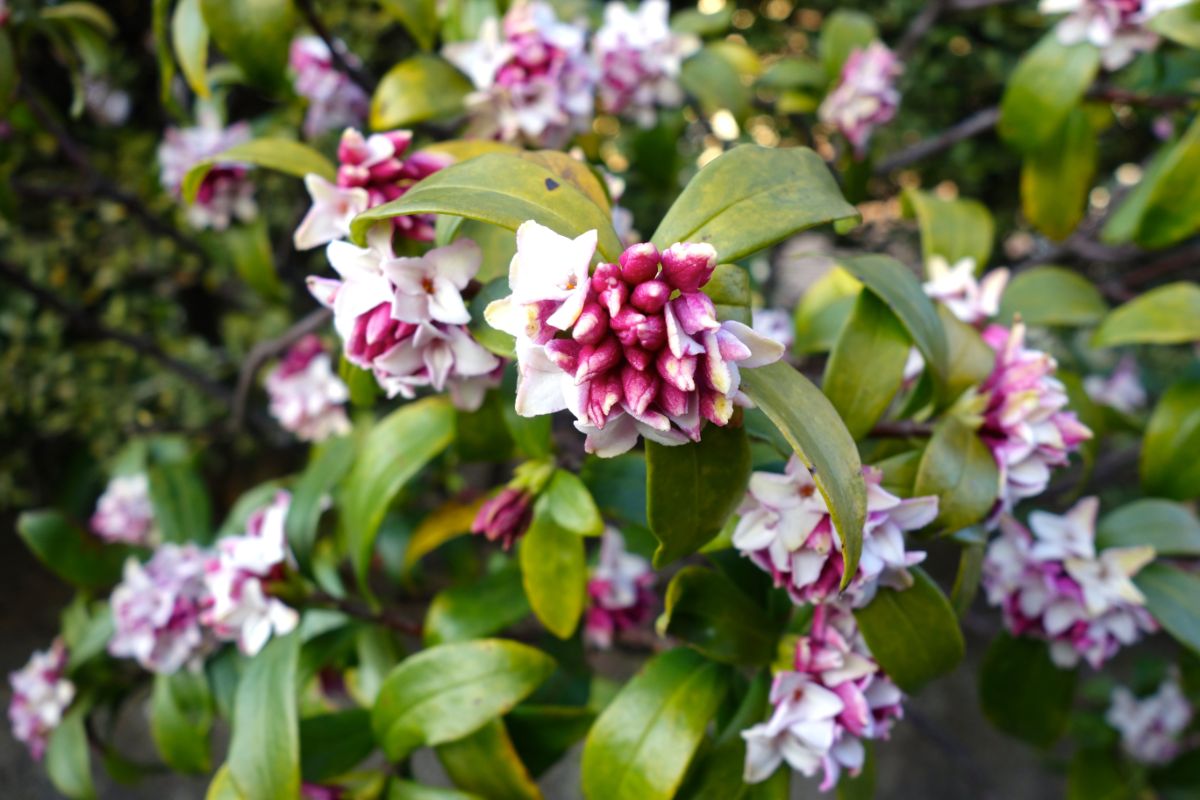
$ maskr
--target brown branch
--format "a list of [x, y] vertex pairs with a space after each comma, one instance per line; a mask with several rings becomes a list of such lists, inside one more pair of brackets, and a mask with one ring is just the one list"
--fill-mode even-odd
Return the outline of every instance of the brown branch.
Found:
[[254, 346], [244, 360], [240, 369], [233, 401], [232, 426], [234, 431], [240, 430], [245, 417], [248, 397], [255, 374], [267, 360], [280, 353], [305, 336], [316, 331], [329, 322], [332, 316], [328, 309], [318, 308], [301, 319], [285, 332], [276, 338], [260, 342]]
[[312, 0], [297, 0], [296, 4], [305, 20], [319, 38], [325, 43], [331, 54], [331, 58], [336, 68], [347, 75], [369, 96], [373, 95], [375, 82], [364, 69], [351, 63], [342, 52], [338, 42], [330, 33], [317, 12]]
[[422, 637], [423, 628], [421, 623], [402, 618], [392, 610], [384, 609], [375, 611], [362, 602], [346, 598], [337, 598], [323, 592], [315, 592], [307, 597], [308, 604], [339, 611], [356, 619], [385, 627], [413, 637]]
[[934, 136], [894, 153], [876, 164], [873, 171], [877, 175], [886, 175], [949, 149], [960, 142], [988, 131], [996, 125], [1000, 114], [999, 107], [991, 107], [977, 112]]
[[906, 60], [937, 21], [946, 7], [946, 0], [927, 0], [923, 8], [912, 20], [894, 49], [895, 55], [902, 61]]
[[1102, 85], [1097, 85], [1088, 91], [1087, 98], [1091, 100], [1136, 106], [1162, 110], [1175, 110], [1187, 107], [1197, 102], [1198, 98], [1185, 95], [1148, 95], [1117, 87]]
[[908, 420], [897, 420], [899, 421], [883, 422], [877, 423], [871, 430], [869, 435], [878, 438], [898, 438], [931, 437], [935, 428], [932, 424], [915, 422]]

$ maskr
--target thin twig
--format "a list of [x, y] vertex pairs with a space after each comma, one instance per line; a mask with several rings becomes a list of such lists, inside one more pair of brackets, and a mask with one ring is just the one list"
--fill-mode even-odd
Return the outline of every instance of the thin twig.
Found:
[[946, 7], [946, 0], [928, 0], [923, 8], [913, 19], [894, 49], [895, 55], [902, 61], [907, 60], [920, 42], [937, 21]]
[[326, 608], [334, 609], [356, 619], [386, 627], [407, 635], [418, 637], [422, 636], [423, 628], [421, 623], [402, 618], [393, 611], [386, 609], [375, 611], [359, 601], [346, 598], [337, 598], [322, 592], [315, 592], [307, 598], [309, 604]]
[[869, 435], [878, 438], [899, 438], [928, 437], [932, 436], [934, 429], [933, 425], [926, 423], [921, 423], [908, 420], [897, 420], [899, 421], [883, 422], [877, 423], [871, 430]]
[[369, 96], [374, 94], [374, 81], [363, 68], [352, 63], [344, 56], [337, 40], [331, 35], [318, 14], [312, 0], [297, 0], [297, 5], [303, 17], [314, 32], [324, 43], [331, 53], [331, 58], [336, 68], [347, 75]]
[[996, 125], [1000, 114], [999, 107], [991, 107], [977, 112], [936, 135], [895, 153], [876, 164], [874, 169], [875, 175], [885, 175], [945, 151], [960, 142], [988, 131]]
[[1197, 102], [1199, 98], [1186, 95], [1149, 95], [1117, 87], [1104, 85], [1097, 85], [1087, 92], [1088, 99], [1106, 102], [1137, 106], [1161, 110], [1175, 110], [1187, 107]]
[[245, 416], [248, 397], [255, 374], [267, 360], [286, 349], [305, 336], [318, 330], [330, 320], [332, 315], [328, 309], [318, 308], [307, 315], [278, 337], [257, 343], [243, 361], [239, 374], [233, 402], [232, 425], [234, 431], [240, 430]]

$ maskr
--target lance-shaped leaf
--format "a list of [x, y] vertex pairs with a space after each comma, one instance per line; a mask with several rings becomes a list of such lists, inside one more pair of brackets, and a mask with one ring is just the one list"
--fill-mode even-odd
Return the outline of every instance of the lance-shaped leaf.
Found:
[[92, 777], [88, 742], [84, 719], [89, 709], [86, 705], [76, 705], [50, 733], [44, 757], [45, 770], [55, 788], [70, 800], [95, 800], [96, 794]]
[[587, 578], [585, 545], [581, 536], [561, 525], [553, 512], [550, 499], [544, 492], [535, 503], [532, 521], [520, 544], [520, 563], [525, 592], [535, 616], [555, 635], [562, 639], [570, 638], [577, 626], [584, 609]]
[[165, 541], [178, 543], [191, 542], [202, 544], [208, 543], [212, 539], [211, 508], [208, 493], [203, 480], [191, 464], [186, 461], [176, 461], [156, 465], [149, 470], [149, 487], [155, 521]]
[[446, 60], [438, 56], [425, 53], [419, 53], [394, 65], [381, 79], [371, 100], [370, 123], [374, 130], [385, 130], [458, 115], [464, 112], [464, 99], [474, 89], [470, 80]]
[[1158, 555], [1179, 556], [1200, 556], [1200, 523], [1195, 514], [1184, 505], [1166, 500], [1151, 498], [1143, 498], [1118, 508], [1102, 517], [1097, 525], [1096, 542], [1100, 548], [1148, 545], [1153, 547]]
[[203, 673], [184, 669], [170, 675], [160, 674], [155, 676], [151, 699], [151, 733], [157, 748], [164, 761], [173, 769], [185, 773], [203, 774], [211, 770], [211, 753], [209, 737], [214, 715], [213, 701], [207, 678]]
[[1055, 135], [1094, 79], [1100, 65], [1099, 50], [1089, 43], [1065, 45], [1060, 42], [1055, 32], [1051, 31], [1021, 59], [1009, 79], [1001, 104], [1001, 114], [998, 126], [1001, 137], [1012, 147], [1022, 153], [1034, 153]]
[[993, 508], [999, 489], [999, 471], [994, 456], [974, 431], [951, 414], [939, 422], [920, 460], [913, 489], [914, 496], [936, 495], [939, 501], [938, 516], [933, 525], [933, 530], [944, 533], [953, 533], [982, 520]]
[[1046, 642], [1026, 637], [1015, 638], [1005, 632], [1000, 634], [989, 647], [980, 672], [980, 696], [983, 709], [993, 724], [1004, 732], [1040, 747], [1050, 747], [1062, 733], [1068, 721], [1077, 677], [1077, 670], [1062, 670], [1051, 660]]
[[171, 19], [171, 38], [176, 57], [190, 88], [202, 99], [208, 99], [211, 94], [208, 84], [207, 71], [209, 32], [201, 12], [200, 0], [181, 0], [176, 6]]
[[782, 630], [765, 612], [739, 589], [730, 579], [715, 571], [695, 566], [681, 569], [671, 581], [665, 595], [665, 609], [657, 624], [662, 634], [678, 637], [709, 658], [723, 663], [757, 665], [769, 663], [775, 655], [777, 642]]
[[360, 763], [375, 750], [376, 745], [370, 724], [370, 713], [368, 709], [353, 708], [333, 712], [317, 714], [300, 720], [299, 731], [302, 760], [302, 777], [306, 782], [323, 783], [346, 773]]
[[1146, 429], [1141, 452], [1140, 470], [1143, 486], [1148, 494], [1179, 500], [1188, 500], [1200, 495], [1200, 462], [1194, 457], [1200, 442], [1200, 379], [1186, 378], [1170, 386], [1160, 399], [1153, 412]]
[[467, 502], [454, 499], [435, 509], [422, 519], [410, 538], [404, 556], [404, 569], [409, 570], [426, 555], [450, 540], [469, 533], [473, 522], [479, 510], [486, 498], [480, 498]]
[[214, 42], [239, 67], [250, 82], [268, 91], [278, 90], [285, 81], [290, 43], [298, 18], [291, 0], [201, 0], [201, 10]]
[[1099, 291], [1093, 283], [1076, 272], [1058, 266], [1041, 266], [1020, 272], [1006, 286], [997, 320], [1007, 325], [1017, 313], [1027, 325], [1077, 327], [1097, 324], [1108, 312], [1108, 307]]
[[794, 352], [798, 355], [825, 352], [831, 350], [853, 309], [862, 290], [862, 283], [840, 267], [834, 267], [816, 281], [806, 290], [794, 312], [793, 319], [795, 334]]
[[902, 206], [906, 215], [915, 216], [920, 230], [923, 259], [926, 265], [933, 256], [941, 256], [951, 265], [964, 258], [974, 259], [977, 271], [983, 271], [990, 257], [995, 234], [993, 216], [981, 202], [972, 199], [962, 198], [947, 200], [916, 189], [907, 189], [902, 196]]
[[17, 531], [36, 558], [62, 579], [81, 588], [99, 589], [110, 585], [119, 579], [124, 562], [131, 551], [124, 547], [106, 544], [99, 538], [81, 529], [56, 510], [27, 511], [18, 518]]
[[326, 499], [331, 491], [348, 473], [354, 461], [356, 442], [350, 437], [338, 437], [326, 441], [319, 448], [314, 450], [309, 464], [293, 486], [285, 526], [288, 542], [302, 570], [308, 573], [311, 567], [311, 555], [318, 531], [318, 525]]
[[297, 705], [298, 687], [299, 633], [272, 640], [254, 659], [249, 661], [239, 681], [235, 698], [233, 729], [227, 761], [231, 783], [247, 798], [298, 797], [300, 790], [300, 752]]
[[720, 259], [725, 262], [735, 261], [811, 227], [841, 219], [856, 217], [857, 211], [846, 202], [822, 158], [807, 148], [773, 149], [745, 144], [711, 161], [691, 180], [666, 214], [652, 238], [652, 242], [661, 249], [677, 242], [707, 242], [715, 248]]
[[1200, 340], [1200, 285], [1189, 282], [1177, 282], [1156, 288], [1111, 311], [1094, 334], [1092, 345], [1098, 347], [1109, 347], [1131, 344], [1184, 344]]
[[427, 645], [467, 640], [489, 635], [517, 622], [530, 614], [530, 605], [523, 586], [521, 573], [516, 564], [512, 563], [498, 571], [467, 585], [451, 587], [436, 594], [428, 609], [423, 630], [424, 638]]
[[1200, 618], [1195, 611], [1200, 605], [1200, 577], [1176, 565], [1163, 563], [1153, 563], [1142, 569], [1134, 578], [1134, 582], [1146, 597], [1146, 608], [1150, 613], [1172, 637], [1195, 653], [1200, 654]]
[[1135, 189], [1120, 210], [1124, 214], [1126, 205], [1130, 206], [1129, 218], [1111, 223], [1118, 226], [1114, 235], [1122, 232], [1136, 218], [1131, 238], [1138, 244], [1148, 248], [1165, 247], [1194, 234], [1200, 227], [1200, 212], [1196, 212], [1200, 199], [1200, 121], [1194, 121], [1179, 141], [1165, 150], [1165, 155], [1154, 159], [1139, 185]]
[[541, 800], [542, 794], [518, 754], [502, 720], [496, 717], [468, 736], [436, 747], [438, 757], [455, 786], [482, 797], [510, 800]]
[[983, 382], [993, 371], [995, 363], [995, 353], [975, 328], [961, 321], [944, 305], [937, 304], [938, 313], [946, 335], [948, 347], [948, 372], [941, 398], [944, 404], [950, 404], [967, 389]]
[[249, 164], [302, 178], [309, 174], [314, 174], [331, 181], [336, 177], [336, 168], [325, 156], [307, 145], [292, 140], [279, 138], [262, 138], [236, 145], [216, 155], [200, 161], [185, 174], [181, 187], [182, 196], [189, 203], [194, 202], [199, 189], [205, 178], [216, 164]]
[[1022, 166], [1020, 181], [1022, 209], [1025, 216], [1037, 229], [1055, 241], [1062, 241], [1073, 232], [1086, 213], [1089, 195], [1096, 169], [1098, 141], [1087, 112], [1078, 107], [1073, 109], [1055, 133], [1034, 152], [1027, 155]]

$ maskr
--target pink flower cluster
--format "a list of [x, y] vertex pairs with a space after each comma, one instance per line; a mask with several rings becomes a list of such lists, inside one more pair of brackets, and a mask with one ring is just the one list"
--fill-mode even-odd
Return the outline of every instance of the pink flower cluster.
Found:
[[576, 416], [576, 428], [587, 435], [586, 450], [607, 458], [630, 450], [641, 436], [668, 446], [698, 440], [705, 419], [719, 427], [728, 423], [736, 405], [750, 402], [741, 393], [739, 368], [760, 366], [779, 360], [783, 345], [763, 338], [747, 326], [734, 321], [718, 322], [713, 301], [702, 290], [716, 266], [716, 253], [709, 244], [674, 244], [661, 254], [649, 243], [627, 247], [617, 264], [602, 263], [588, 275], [598, 236], [593, 230], [571, 240], [529, 220], [517, 230], [517, 250], [509, 269], [510, 297], [491, 303], [484, 313], [489, 324], [516, 337], [518, 365], [517, 413], [532, 417], [568, 409]]
[[[365, 91], [352, 80], [350, 76], [336, 68], [330, 47], [319, 36], [300, 36], [292, 41], [289, 54], [289, 64], [294, 73], [293, 86], [296, 94], [308, 100], [304, 124], [304, 135], [309, 138], [314, 138], [328, 131], [361, 124], [368, 112], [370, 100]], [[343, 50], [340, 54], [349, 63], [354, 64], [357, 60], [353, 55]]]
[[1063, 384], [1053, 376], [1058, 366], [1051, 355], [1024, 346], [1025, 326], [1017, 321], [1011, 330], [992, 324], [983, 333], [983, 338], [997, 354], [993, 372], [979, 389], [987, 400], [979, 435], [992, 452], [1000, 471], [1000, 485], [996, 513], [1011, 510], [1017, 501], [1038, 495], [1046, 489], [1052, 468], [1067, 465], [1069, 455], [1093, 434], [1072, 412], [1065, 410], [1069, 400]]
[[1139, 699], [1126, 687], [1118, 687], [1113, 691], [1111, 705], [1106, 715], [1107, 722], [1120, 733], [1122, 749], [1138, 763], [1154, 766], [1168, 764], [1185, 750], [1195, 746], [1197, 740], [1185, 741], [1184, 734], [1194, 717], [1194, 710], [1180, 687], [1177, 676], [1170, 676], [1153, 694]]
[[99, 500], [90, 521], [91, 531], [109, 543], [120, 543], [138, 546], [152, 546], [156, 543], [157, 535], [154, 518], [154, 512], [149, 493], [149, 482], [145, 473], [114, 477], [109, 483]]
[[1068, 14], [1054, 29], [1059, 41], [1066, 45], [1088, 42], [1100, 49], [1102, 63], [1106, 69], [1115, 70], [1130, 62], [1137, 53], [1153, 51], [1159, 42], [1158, 35], [1145, 27], [1146, 23], [1162, 12], [1191, 2], [1191, 0], [1041, 0], [1039, 10], [1044, 14]]
[[1081, 658], [1097, 669], [1123, 646], [1134, 643], [1143, 632], [1153, 632], [1158, 626], [1144, 607], [1144, 598], [1130, 578], [1155, 556], [1151, 547], [1110, 548], [1097, 552], [1095, 545], [1095, 523], [1099, 504], [1096, 498], [1084, 498], [1062, 517], [1037, 510], [1030, 515], [1028, 529], [1007, 514], [1000, 519], [1000, 535], [988, 547], [983, 568], [983, 582], [990, 604], [1001, 606], [1007, 626], [1014, 635], [1035, 637], [1049, 641], [1051, 658], [1062, 668], [1073, 668]]
[[585, 31], [583, 26], [559, 22], [550, 4], [522, 1], [513, 4], [501, 22], [488, 18], [475, 41], [447, 44], [442, 54], [470, 78], [476, 89], [466, 100], [472, 120], [471, 135], [482, 138], [495, 138], [508, 142], [526, 142], [534, 146], [557, 149], [565, 145], [573, 134], [587, 130], [593, 113], [594, 72], [585, 52]]
[[[251, 138], [250, 126], [244, 122], [224, 127], [213, 109], [205, 106], [198, 113], [198, 125], [188, 128], [168, 128], [158, 150], [161, 184], [168, 190], [179, 197], [184, 177], [188, 171], [199, 163]], [[186, 211], [189, 223], [199, 229], [225, 230], [234, 218], [247, 223], [257, 216], [257, 207], [254, 200], [254, 185], [247, 178], [248, 167], [233, 162], [214, 165], [200, 185], [196, 198]]]
[[656, 598], [652, 589], [655, 577], [649, 561], [639, 556], [626, 552], [624, 538], [616, 529], [609, 527], [604, 532], [597, 566], [592, 570], [587, 585], [589, 604], [586, 614], [584, 634], [587, 641], [597, 648], [610, 648], [615, 634], [646, 624], [652, 617]]
[[509, 550], [512, 546], [528, 529], [532, 521], [533, 505], [536, 496], [526, 489], [508, 486], [482, 504], [471, 526], [471, 533], [484, 535], [488, 541], [500, 542], [504, 550]]
[[270, 400], [270, 412], [283, 428], [296, 434], [301, 440], [316, 442], [349, 432], [350, 424], [344, 405], [349, 397], [348, 388], [333, 371], [331, 361], [318, 337], [310, 334], [297, 342], [266, 378], [266, 387]]
[[486, 389], [499, 383], [502, 361], [475, 341], [466, 326], [471, 318], [461, 294], [478, 270], [483, 256], [475, 243], [465, 238], [417, 257], [396, 258], [391, 247], [391, 225], [377, 224], [368, 234], [369, 247], [363, 249], [343, 241], [332, 242], [326, 252], [341, 281], [310, 276], [308, 286], [315, 299], [334, 311], [334, 326], [343, 340], [344, 354], [352, 364], [371, 371], [390, 398], [399, 395], [411, 399], [419, 387], [430, 386], [439, 392], [448, 389], [457, 407], [470, 410], [480, 407]]
[[928, 296], [941, 302], [960, 320], [972, 326], [981, 326], [998, 313], [1001, 299], [1009, 278], [1009, 271], [1003, 268], [992, 270], [980, 280], [976, 278], [976, 261], [972, 258], [962, 258], [952, 266], [942, 256], [934, 256], [929, 259], [927, 267], [929, 279], [922, 287]]
[[[403, 158], [412, 141], [412, 132], [405, 130], [397, 130], [365, 137], [355, 128], [345, 128], [338, 149], [339, 166], [335, 184], [315, 174], [306, 175], [305, 183], [313, 204], [293, 235], [296, 249], [305, 250], [349, 237], [352, 218], [368, 209], [401, 197], [417, 182], [448, 165], [451, 159], [439, 154], [418, 152]], [[403, 215], [392, 218], [391, 224], [402, 236], [422, 242], [433, 241], [433, 215]]]
[[[796, 604], [818, 604], [837, 598], [844, 571], [840, 539], [835, 532], [827, 506], [808, 469], [794, 454], [789, 460], [785, 473], [755, 472], [751, 477], [747, 495], [739, 511], [741, 517], [733, 534], [732, 545], [773, 576], [776, 586], [783, 586]], [[880, 585], [903, 590], [913, 582], [907, 568], [924, 560], [924, 552], [906, 552], [903, 531], [917, 530], [932, 522], [939, 512], [936, 496], [901, 499], [881, 488], [882, 473], [868, 466], [863, 472], [867, 485], [867, 518], [863, 533], [863, 544], [858, 568], [842, 597], [854, 608], [868, 604]]]
[[55, 639], [48, 650], [34, 652], [25, 666], [9, 675], [12, 696], [8, 711], [14, 738], [27, 746], [33, 759], [40, 761], [44, 754], [49, 736], [60, 723], [76, 692], [74, 684], [65, 677], [68, 654], [62, 639]]
[[823, 769], [824, 777], [820, 789], [825, 792], [837, 784], [843, 770], [857, 776], [865, 761], [864, 740], [887, 739], [894, 721], [903, 717], [902, 693], [884, 673], [867, 648], [851, 610], [835, 604], [817, 605], [809, 634], [798, 639], [793, 670], [776, 674], [769, 698], [775, 709], [768, 720], [741, 732], [747, 746], [744, 778], [749, 784], [766, 780], [784, 761], [793, 769], [809, 777]]
[[875, 128], [889, 122], [895, 117], [900, 100], [900, 94], [895, 84], [904, 69], [896, 55], [881, 42], [875, 40], [865, 49], [855, 49], [845, 61], [838, 84], [825, 98], [818, 110], [820, 120], [835, 127], [850, 143], [859, 159], [864, 157], [869, 140]]

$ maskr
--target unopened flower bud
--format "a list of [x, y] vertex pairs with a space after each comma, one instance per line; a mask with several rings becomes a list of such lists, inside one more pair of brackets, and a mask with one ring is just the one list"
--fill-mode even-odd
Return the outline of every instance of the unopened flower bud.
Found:
[[645, 349], [635, 344], [624, 344], [623, 351], [626, 361], [636, 369], [641, 370], [645, 370], [649, 368], [654, 360], [652, 354]]
[[608, 373], [593, 381], [589, 388], [585, 411], [588, 417], [596, 427], [603, 429], [610, 412], [622, 398], [623, 389], [620, 379], [614, 373]]
[[635, 328], [638, 342], [644, 348], [651, 351], [657, 351], [665, 346], [667, 337], [666, 324], [662, 315], [656, 315], [647, 318]]
[[660, 353], [656, 364], [658, 372], [665, 382], [684, 392], [692, 392], [695, 388], [694, 378], [698, 359], [693, 356], [677, 357], [665, 348]]
[[710, 298], [702, 292], [690, 292], [682, 294], [671, 302], [671, 309], [684, 331], [689, 335], [694, 335], [700, 332], [719, 329], [715, 306]]
[[648, 280], [636, 285], [631, 294], [630, 301], [632, 305], [647, 314], [654, 314], [660, 311], [670, 297], [671, 289], [669, 285], [663, 281], [657, 280]]
[[576, 384], [580, 384], [608, 370], [619, 362], [622, 353], [621, 346], [615, 338], [609, 336], [596, 345], [584, 345], [579, 353], [578, 364], [575, 375]]
[[627, 365], [622, 371], [622, 383], [625, 402], [630, 410], [636, 415], [644, 415], [649, 405], [656, 398], [659, 381], [656, 375], [636, 369]]
[[566, 339], [553, 339], [546, 343], [545, 352], [553, 363], [566, 372], [573, 373], [578, 369], [580, 352], [583, 346], [578, 342]]
[[508, 550], [517, 539], [525, 533], [531, 523], [533, 495], [529, 492], [507, 486], [499, 494], [483, 503], [472, 524], [471, 533], [482, 534], [490, 541], [499, 541], [504, 549]]
[[609, 325], [609, 316], [605, 308], [599, 303], [593, 301], [586, 304], [580, 314], [572, 330], [572, 336], [578, 342], [585, 345], [595, 344], [601, 340], [607, 332]]
[[621, 268], [620, 273], [624, 280], [632, 284], [638, 284], [652, 279], [657, 275], [659, 268], [660, 256], [656, 247], [650, 243], [639, 243], [627, 248], [621, 255], [619, 260]]
[[707, 243], [676, 243], [663, 252], [662, 257], [663, 271], [662, 278], [683, 293], [696, 292], [709, 281], [715, 268], [717, 255], [715, 249]]

